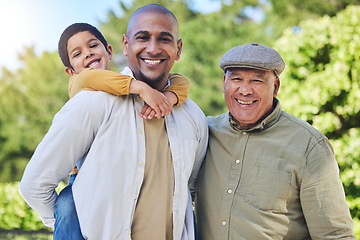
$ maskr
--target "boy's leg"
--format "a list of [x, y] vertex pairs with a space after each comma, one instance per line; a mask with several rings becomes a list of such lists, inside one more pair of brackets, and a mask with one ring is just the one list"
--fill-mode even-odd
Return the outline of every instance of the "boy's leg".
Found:
[[81, 233], [79, 222], [76, 211], [72, 191], [72, 184], [76, 176], [71, 174], [68, 186], [66, 186], [60, 193], [56, 205], [54, 213], [55, 219], [55, 224], [53, 236], [55, 240], [79, 240], [84, 239]]

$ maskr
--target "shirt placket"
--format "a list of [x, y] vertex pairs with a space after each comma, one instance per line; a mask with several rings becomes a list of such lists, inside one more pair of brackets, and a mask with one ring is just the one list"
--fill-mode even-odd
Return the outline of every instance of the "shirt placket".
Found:
[[234, 146], [234, 150], [233, 159], [231, 159], [230, 170], [225, 188], [220, 210], [220, 239], [229, 239], [230, 230], [231, 222], [231, 211], [237, 189], [241, 180], [242, 175], [243, 163], [244, 156], [247, 142], [250, 134], [247, 132], [240, 132], [237, 138]]
[[139, 115], [144, 104], [139, 96], [134, 96], [134, 105], [136, 124], [136, 132], [138, 141], [138, 150], [137, 159], [136, 174], [132, 190], [132, 195], [133, 203], [131, 211], [131, 215], [129, 227], [127, 231], [127, 235], [131, 235], [131, 229], [132, 221], [137, 203], [141, 188], [144, 176], [146, 159], [145, 158], [145, 132], [143, 119]]

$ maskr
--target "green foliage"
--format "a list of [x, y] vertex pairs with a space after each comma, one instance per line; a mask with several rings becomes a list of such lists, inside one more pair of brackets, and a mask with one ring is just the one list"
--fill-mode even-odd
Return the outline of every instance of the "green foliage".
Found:
[[41, 221], [37, 213], [28, 206], [21, 197], [18, 192], [19, 182], [15, 183], [6, 183], [0, 184], [0, 229], [14, 229], [33, 230], [46, 229], [46, 228]]
[[[19, 187], [19, 182], [14, 182], [12, 183], [0, 183], [0, 229], [4, 229], [8, 230], [15, 229], [19, 229], [27, 231], [37, 231], [41, 230], [46, 232], [47, 231], [51, 232], [53, 230], [44, 226], [37, 213], [27, 205], [20, 195], [18, 191]], [[56, 190], [58, 193], [65, 187], [65, 183], [61, 182]], [[44, 239], [48, 239], [46, 235]], [[28, 239], [25, 236], [24, 239]], [[2, 239], [1, 236], [0, 234], [0, 239]]]
[[360, 107], [358, 103], [360, 99], [360, 66], [359, 62], [360, 54], [360, 30], [358, 26], [360, 22], [360, 7], [349, 7], [334, 18], [324, 17], [314, 20], [305, 21], [300, 24], [301, 30], [298, 34], [289, 29], [285, 31], [283, 37], [276, 41], [275, 47], [282, 55], [286, 63], [286, 68], [282, 76], [282, 86], [279, 95], [280, 100], [284, 99], [282, 105], [284, 109], [312, 124], [330, 138], [340, 138], [348, 129], [360, 127]]
[[32, 48], [26, 48], [24, 53], [21, 57], [25, 67], [13, 72], [3, 69], [3, 73], [0, 79], [0, 174], [0, 181], [13, 181], [20, 180], [23, 170], [37, 145], [45, 134], [50, 125], [54, 115], [66, 101], [68, 98], [67, 94], [68, 78], [64, 71], [58, 56], [56, 52], [52, 53], [45, 52], [39, 57], [35, 56]]

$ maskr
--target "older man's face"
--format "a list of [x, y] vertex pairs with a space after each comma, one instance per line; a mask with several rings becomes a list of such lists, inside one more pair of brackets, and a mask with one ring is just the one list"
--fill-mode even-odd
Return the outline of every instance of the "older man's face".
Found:
[[229, 110], [235, 119], [239, 122], [241, 127], [245, 129], [249, 129], [253, 127], [271, 113], [273, 105], [273, 98], [276, 97], [280, 84], [279, 80], [272, 71], [266, 71], [254, 69], [236, 68], [232, 68], [227, 70], [224, 76], [224, 87], [223, 89], [225, 100]]

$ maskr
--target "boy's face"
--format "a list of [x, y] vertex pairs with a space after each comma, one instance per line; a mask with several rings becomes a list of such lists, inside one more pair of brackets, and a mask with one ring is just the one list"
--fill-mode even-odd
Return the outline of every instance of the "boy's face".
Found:
[[67, 51], [72, 69], [68, 67], [65, 68], [66, 73], [71, 76], [79, 73], [86, 68], [93, 68], [97, 69], [110, 70], [109, 62], [110, 62], [112, 55], [112, 48], [109, 44], [106, 49], [102, 42], [93, 35], [88, 31], [83, 31], [85, 32], [80, 32], [72, 36], [68, 41]]

